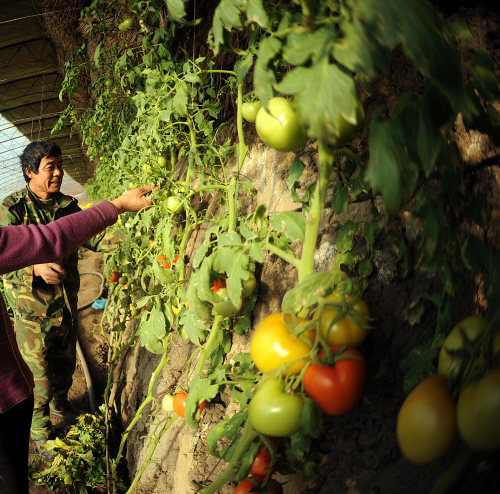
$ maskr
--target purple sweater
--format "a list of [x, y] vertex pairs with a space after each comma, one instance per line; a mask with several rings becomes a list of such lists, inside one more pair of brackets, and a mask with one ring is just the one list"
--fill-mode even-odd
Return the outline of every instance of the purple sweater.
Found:
[[[78, 247], [109, 226], [116, 222], [118, 216], [115, 208], [109, 201], [104, 201], [99, 204], [86, 210], [59, 219], [47, 225], [10, 226], [0, 227], [0, 274], [4, 274], [30, 265], [53, 262], [57, 262], [67, 254]], [[8, 313], [3, 299], [0, 295], [0, 413], [4, 412], [31, 395], [34, 384], [32, 373], [21, 357]]]

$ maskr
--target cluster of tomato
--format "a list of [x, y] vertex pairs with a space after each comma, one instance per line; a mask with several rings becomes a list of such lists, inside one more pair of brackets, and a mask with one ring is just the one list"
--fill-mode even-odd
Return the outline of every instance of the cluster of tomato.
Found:
[[[322, 340], [330, 347], [329, 356], [323, 349], [313, 356], [311, 352], [316, 335], [315, 331], [308, 331], [297, 337], [292, 336], [282, 313], [271, 314], [258, 325], [251, 339], [250, 353], [255, 364], [260, 371], [269, 376], [261, 382], [249, 406], [249, 420], [257, 431], [271, 436], [284, 437], [292, 435], [302, 429], [300, 417], [305, 400], [299, 394], [286, 392], [284, 377], [299, 375], [307, 365], [302, 382], [306, 395], [315, 400], [323, 412], [329, 415], [340, 415], [352, 409], [358, 402], [362, 394], [366, 378], [366, 363], [362, 354], [356, 349], [367, 336], [369, 324], [369, 311], [365, 302], [359, 297], [350, 308], [350, 315], [338, 318], [340, 308], [349, 304], [351, 297], [335, 292], [327, 298], [326, 304], [320, 314], [319, 307], [314, 315], [319, 321]], [[278, 377], [276, 374], [279, 368], [285, 369]], [[298, 325], [307, 321], [298, 318]]]
[[[267, 111], [262, 105], [260, 101], [248, 101], [243, 104], [241, 109], [243, 118], [251, 123], [255, 123], [257, 133], [264, 143], [278, 151], [289, 152], [304, 146], [308, 139], [307, 133], [303, 127], [292, 101], [282, 97], [274, 97], [269, 100]], [[356, 122], [352, 123], [346, 120], [343, 115], [339, 113], [336, 129], [336, 135], [333, 145], [342, 146], [353, 140], [358, 134], [363, 125], [365, 116], [364, 110], [360, 101], [356, 98]]]
[[[491, 452], [500, 449], [500, 331], [492, 332], [488, 341], [482, 338], [490, 324], [484, 316], [474, 315], [465, 319], [455, 326], [445, 340], [440, 352], [438, 366], [438, 373], [424, 380], [408, 395], [399, 412], [397, 423], [397, 437], [399, 446], [404, 457], [415, 464], [425, 464], [440, 460], [457, 448], [461, 441], [474, 450], [482, 452]], [[459, 394], [456, 401], [449, 387], [456, 389]], [[488, 359], [490, 366], [484, 365]]]

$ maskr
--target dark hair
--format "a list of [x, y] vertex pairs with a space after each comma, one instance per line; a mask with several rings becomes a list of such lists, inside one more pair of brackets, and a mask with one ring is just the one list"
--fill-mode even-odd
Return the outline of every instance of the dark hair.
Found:
[[26, 170], [31, 170], [34, 174], [38, 174], [40, 162], [43, 158], [58, 157], [62, 155], [61, 148], [54, 142], [47, 140], [36, 140], [27, 145], [20, 156], [21, 166], [24, 178], [27, 183], [31, 180], [26, 173]]

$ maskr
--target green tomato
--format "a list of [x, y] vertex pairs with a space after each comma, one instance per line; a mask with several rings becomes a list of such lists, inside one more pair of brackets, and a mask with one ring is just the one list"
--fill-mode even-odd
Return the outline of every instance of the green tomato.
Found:
[[257, 132], [260, 138], [268, 145], [278, 151], [285, 152], [292, 151], [305, 145], [308, 138], [306, 133], [300, 123], [299, 118], [290, 101], [281, 97], [275, 97], [269, 100], [269, 112], [263, 107], [258, 111], [255, 122]]
[[254, 274], [250, 272], [249, 274], [249, 278], [248, 279], [243, 281], [242, 293], [242, 297], [245, 298], [251, 295], [253, 292], [257, 284], [256, 279]]
[[487, 372], [481, 379], [473, 381], [466, 385], [460, 393], [457, 405], [457, 423], [459, 433], [465, 443], [471, 448], [478, 451], [489, 452], [500, 449], [500, 366]]
[[131, 183], [129, 183], [129, 188], [130, 190], [133, 189], [137, 188], [137, 184]]
[[181, 213], [184, 209], [183, 203], [182, 202], [178, 196], [171, 196], [167, 198], [167, 207], [172, 213], [176, 214]]
[[333, 144], [336, 146], [342, 146], [352, 141], [358, 134], [363, 125], [365, 116], [364, 109], [358, 98], [356, 101], [356, 124], [349, 122], [339, 113], [337, 121], [337, 128], [338, 134], [334, 140]]
[[119, 26], [119, 30], [124, 31], [126, 31], [131, 29], [134, 27], [134, 23], [133, 19], [129, 18], [126, 18], [121, 22]]
[[262, 106], [261, 101], [255, 101], [253, 102], [247, 102], [242, 104], [241, 110], [243, 118], [251, 123], [255, 123], [256, 117], [258, 112]]
[[144, 173], [149, 174], [153, 173], [152, 172], [151, 166], [149, 165], [144, 164], [143, 167], [143, 169]]
[[281, 437], [287, 437], [297, 432], [302, 429], [302, 425], [300, 421], [300, 416], [304, 403], [303, 399], [297, 395], [284, 392], [284, 383], [277, 378], [271, 377], [259, 386], [254, 396], [249, 405], [249, 419], [252, 426], [259, 432], [270, 436]]
[[167, 164], [167, 162], [166, 158], [162, 156], [158, 156], [157, 163], [158, 161], [158, 166], [161, 168], [165, 168]]
[[227, 288], [220, 288], [216, 293], [221, 299], [220, 301], [213, 304], [214, 310], [220, 315], [224, 317], [229, 317], [235, 315], [240, 310], [241, 306], [241, 300], [239, 305], [235, 305], [230, 299], [227, 292]]
[[438, 365], [438, 373], [443, 376], [452, 381], [457, 379], [462, 362], [462, 357], [456, 354], [464, 350], [464, 340], [462, 334], [463, 333], [469, 342], [473, 342], [483, 334], [489, 323], [488, 319], [480, 315], [473, 315], [466, 318], [453, 328], [446, 338], [440, 350]]
[[125, 285], [128, 283], [128, 277], [124, 275], [120, 277], [118, 281], [120, 285], [124, 286]]
[[173, 403], [174, 397], [170, 394], [168, 394], [163, 397], [162, 402], [162, 408], [167, 412], [173, 412], [174, 410]]
[[111, 88], [114, 84], [114, 80], [111, 78], [109, 78], [105, 80], [105, 83], [106, 87]]

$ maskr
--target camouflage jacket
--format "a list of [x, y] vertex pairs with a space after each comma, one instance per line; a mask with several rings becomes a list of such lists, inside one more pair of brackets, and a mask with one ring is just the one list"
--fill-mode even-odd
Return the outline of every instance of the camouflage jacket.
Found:
[[[56, 285], [46, 283], [41, 277], [35, 276], [33, 266], [29, 266], [23, 269], [4, 275], [6, 301], [12, 309], [16, 317], [31, 320], [35, 318], [52, 318], [54, 326], [61, 325], [64, 306], [68, 308], [74, 317], [76, 316], [80, 279], [78, 269], [78, 249], [62, 259], [59, 264], [66, 270], [67, 275], [62, 284]], [[54, 208], [52, 213], [44, 207], [37, 197], [27, 187], [7, 197], [0, 206], [0, 226], [12, 225], [47, 224], [61, 217], [69, 215], [81, 210], [75, 198], [63, 194], [59, 192], [54, 194]], [[91, 250], [100, 250], [99, 244], [106, 234], [103, 232], [90, 240], [83, 246]]]

